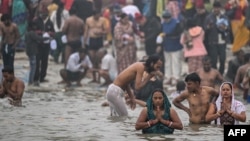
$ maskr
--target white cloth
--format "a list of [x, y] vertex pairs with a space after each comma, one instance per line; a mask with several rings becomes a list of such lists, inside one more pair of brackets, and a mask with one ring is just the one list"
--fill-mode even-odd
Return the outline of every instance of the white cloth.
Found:
[[101, 64], [101, 69], [104, 70], [108, 70], [109, 74], [111, 80], [113, 80], [117, 77], [118, 73], [116, 60], [112, 55], [107, 53], [103, 58]]
[[[46, 32], [44, 33], [43, 34], [43, 38], [50, 38], [50, 35]], [[46, 39], [48, 40], [43, 40], [45, 41], [43, 42], [47, 44], [50, 43], [50, 39]]]
[[135, 13], [141, 13], [138, 7], [134, 5], [126, 5], [128, 6], [124, 6], [122, 9], [122, 12], [127, 13], [125, 14], [133, 16], [134, 19], [135, 17]]
[[111, 116], [128, 116], [127, 105], [125, 103], [123, 96], [125, 92], [118, 86], [113, 84], [110, 84], [108, 88], [106, 93], [106, 97], [109, 103], [111, 114]]
[[58, 49], [57, 48], [57, 43], [55, 39], [53, 39], [52, 41], [51, 39], [50, 46], [52, 50]]
[[83, 72], [84, 70], [85, 69], [81, 68], [82, 63], [83, 65], [87, 65], [89, 67], [87, 68], [92, 68], [93, 66], [91, 61], [90, 60], [88, 55], [86, 55], [84, 59], [79, 63], [80, 59], [79, 53], [77, 52], [72, 54], [71, 54], [68, 60], [68, 62], [66, 68], [68, 70], [72, 72], [76, 72], [80, 71]]
[[55, 32], [60, 32], [62, 29], [66, 19], [68, 19], [70, 16], [68, 10], [64, 9], [62, 12], [61, 17], [61, 25], [59, 28], [57, 25], [57, 19], [56, 21], [57, 14], [56, 16], [57, 11], [56, 10], [51, 13], [50, 20], [52, 21]]
[[171, 78], [172, 77], [176, 79], [179, 79], [181, 77], [182, 67], [182, 61], [180, 60], [183, 60], [183, 51], [181, 50], [177, 50], [179, 51], [169, 52], [164, 51], [165, 63], [165, 75], [167, 78]]
[[[215, 101], [216, 105], [217, 111], [220, 111], [221, 107], [222, 98], [221, 91], [222, 87], [225, 83], [229, 83], [232, 87], [232, 97], [231, 110], [238, 114], [239, 114], [244, 111], [246, 111], [246, 109], [242, 102], [239, 101], [235, 99], [234, 95], [233, 86], [230, 82], [225, 82], [221, 84], [220, 88], [220, 92], [219, 96], [216, 101], [216, 103]], [[217, 124], [220, 124], [220, 118], [215, 119], [217, 120]], [[239, 121], [235, 119], [235, 123], [236, 125], [239, 124]]]

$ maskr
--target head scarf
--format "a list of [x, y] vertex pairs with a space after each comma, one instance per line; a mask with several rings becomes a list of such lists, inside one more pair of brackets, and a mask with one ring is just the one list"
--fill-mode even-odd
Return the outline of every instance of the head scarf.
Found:
[[[154, 119], [156, 118], [154, 114], [154, 107], [152, 98], [154, 93], [158, 91], [162, 93], [163, 95], [163, 106], [165, 111], [163, 117], [165, 120], [169, 120], [170, 118], [170, 109], [171, 105], [166, 95], [163, 90], [158, 88], [154, 90], [148, 100], [147, 99], [148, 120]], [[164, 134], [173, 134], [174, 130], [174, 129], [165, 125], [161, 123], [157, 123], [157, 124], [148, 128], [143, 129], [142, 132], [145, 133]]]
[[[221, 103], [223, 98], [222, 97], [222, 86], [225, 84], [229, 84], [232, 88], [232, 95], [231, 106], [231, 110], [239, 114], [238, 112], [245, 111], [244, 105], [235, 99], [234, 93], [233, 86], [231, 82], [225, 82], [221, 84], [220, 89], [219, 96], [216, 101], [216, 105], [217, 111], [220, 111], [221, 109]], [[217, 118], [217, 123], [220, 123], [220, 118]], [[239, 124], [239, 121], [237, 120], [235, 120], [235, 124]]]
[[164, 117], [166, 113], [166, 115], [168, 118], [169, 120], [170, 116], [170, 109], [171, 105], [168, 98], [167, 97], [165, 93], [162, 89], [155, 89], [152, 93], [148, 100], [147, 101], [148, 117], [150, 120], [151, 118], [154, 119], [155, 117], [153, 110], [154, 111], [153, 97], [154, 93], [158, 91], [162, 93], [163, 95], [163, 105], [165, 112]]

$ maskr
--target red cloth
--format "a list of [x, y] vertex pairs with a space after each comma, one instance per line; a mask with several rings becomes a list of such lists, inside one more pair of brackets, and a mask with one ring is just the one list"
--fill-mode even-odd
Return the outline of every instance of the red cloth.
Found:
[[12, 2], [9, 0], [2, 0], [0, 7], [0, 13], [5, 14], [10, 14], [11, 10], [10, 5], [9, 7], [9, 2]]
[[64, 2], [64, 7], [66, 10], [70, 10], [72, 5], [74, 1], [75, 0], [62, 0], [63, 4]]

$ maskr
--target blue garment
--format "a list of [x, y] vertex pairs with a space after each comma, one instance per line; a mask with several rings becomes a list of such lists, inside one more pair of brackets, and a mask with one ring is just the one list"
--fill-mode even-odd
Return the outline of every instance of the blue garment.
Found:
[[[156, 124], [151, 126], [151, 127], [144, 129], [142, 129], [142, 133], [146, 133], [161, 134], [173, 134], [174, 130], [174, 129], [167, 126], [159, 122]], [[147, 101], [147, 106], [148, 114], [147, 112], [148, 120], [154, 120], [156, 118], [154, 114], [154, 109], [152, 97], [154, 92], [159, 91], [159, 89], [155, 90], [154, 90], [151, 95]], [[163, 104], [165, 111], [163, 117], [163, 119], [168, 120], [170, 119], [170, 111], [171, 105], [165, 93], [161, 90], [162, 94], [163, 92], [164, 104]]]
[[177, 31], [181, 29], [180, 24], [175, 18], [174, 20], [173, 18], [168, 22], [163, 22], [162, 24], [163, 32], [165, 33], [165, 37], [163, 41], [163, 46], [165, 51], [170, 52], [174, 52], [182, 49], [183, 48], [181, 44], [180, 43], [180, 36], [181, 32]]

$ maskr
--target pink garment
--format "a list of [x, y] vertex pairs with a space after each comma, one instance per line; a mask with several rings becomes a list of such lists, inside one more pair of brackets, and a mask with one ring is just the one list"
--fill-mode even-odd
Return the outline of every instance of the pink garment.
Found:
[[204, 38], [204, 30], [199, 26], [195, 26], [197, 27], [194, 27], [188, 30], [188, 31], [192, 38], [192, 42], [193, 46], [191, 49], [187, 49], [185, 42], [185, 34], [183, 33], [181, 37], [180, 42], [184, 47], [184, 57], [188, 57], [201, 56], [207, 55], [207, 52], [203, 42]]

